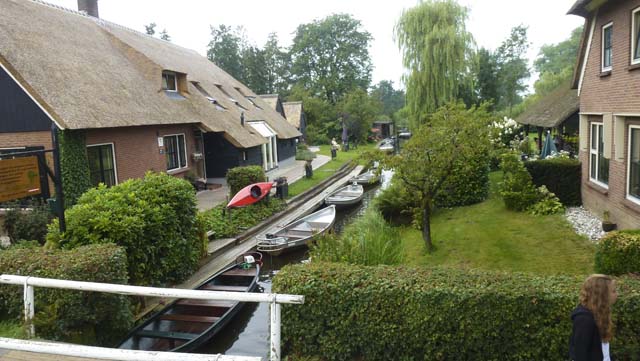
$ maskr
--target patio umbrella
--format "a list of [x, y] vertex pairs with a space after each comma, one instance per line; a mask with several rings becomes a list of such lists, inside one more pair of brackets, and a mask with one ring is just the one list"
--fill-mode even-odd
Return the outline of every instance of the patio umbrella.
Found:
[[557, 150], [553, 141], [550, 135], [550, 134], [549, 130], [547, 132], [542, 149], [540, 156], [541, 159], [544, 159], [550, 155], [555, 152], [557, 152]]

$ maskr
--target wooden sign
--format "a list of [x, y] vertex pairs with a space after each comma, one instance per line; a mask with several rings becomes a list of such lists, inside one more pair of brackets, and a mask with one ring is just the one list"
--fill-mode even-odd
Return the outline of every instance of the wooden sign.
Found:
[[40, 194], [41, 190], [38, 162], [37, 157], [34, 156], [30, 157], [25, 157], [10, 159], [0, 160], [0, 202], [13, 200]]

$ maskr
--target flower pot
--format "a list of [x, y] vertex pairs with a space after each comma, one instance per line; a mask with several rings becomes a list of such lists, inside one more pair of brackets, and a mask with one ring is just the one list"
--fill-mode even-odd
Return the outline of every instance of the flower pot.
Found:
[[603, 231], [608, 232], [615, 230], [617, 225], [615, 223], [609, 222], [602, 222], [602, 227]]

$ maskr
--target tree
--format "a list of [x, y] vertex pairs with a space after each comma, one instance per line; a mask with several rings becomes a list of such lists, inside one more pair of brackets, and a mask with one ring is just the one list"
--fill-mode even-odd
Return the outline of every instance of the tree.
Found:
[[312, 91], [313, 94], [324, 97], [330, 104], [335, 104], [347, 93], [357, 88], [368, 89], [371, 79], [372, 65], [368, 49], [372, 38], [369, 32], [361, 29], [361, 22], [345, 14], [334, 14], [323, 19], [298, 26], [290, 52], [293, 62], [292, 73], [293, 81]]
[[283, 94], [288, 91], [290, 82], [290, 58], [288, 52], [281, 48], [278, 42], [277, 34], [271, 32], [263, 49], [265, 61], [265, 67], [263, 70], [266, 78], [265, 93], [276, 94]]
[[209, 43], [207, 49], [207, 55], [208, 59], [227, 72], [233, 77], [241, 81], [244, 77], [243, 76], [242, 55], [245, 42], [241, 27], [234, 28], [223, 24], [216, 28], [211, 26], [212, 39]]
[[403, 65], [408, 71], [405, 80], [407, 92], [407, 105], [410, 111], [410, 120], [415, 127], [423, 123], [427, 116], [446, 103], [456, 100], [463, 83], [468, 82], [469, 65], [472, 54], [473, 39], [471, 34], [467, 31], [465, 26], [468, 10], [452, 0], [428, 0], [404, 12], [395, 27], [396, 40], [403, 55]]
[[530, 75], [526, 55], [529, 45], [527, 37], [527, 27], [520, 25], [512, 29], [510, 35], [501, 45], [496, 52], [498, 61], [498, 70], [500, 89], [500, 105], [502, 109], [508, 109], [508, 116], [512, 116], [513, 106], [522, 101], [522, 94], [527, 88], [525, 81]]
[[400, 89], [398, 90], [394, 89], [393, 85], [393, 81], [383, 80], [373, 86], [370, 93], [372, 98], [374, 98], [382, 104], [382, 114], [392, 117], [397, 111], [404, 107], [405, 103], [405, 95], [404, 91]]
[[161, 33], [160, 34], [160, 39], [167, 41], [171, 41], [170, 35], [168, 33], [166, 29], [163, 29]]
[[430, 223], [434, 200], [442, 190], [451, 175], [460, 172], [465, 172], [471, 161], [480, 155], [487, 153], [490, 146], [488, 134], [488, 126], [490, 117], [485, 107], [467, 109], [463, 103], [452, 103], [442, 107], [430, 116], [427, 123], [423, 124], [414, 132], [412, 137], [404, 146], [400, 155], [385, 159], [386, 166], [396, 170], [395, 175], [410, 192], [415, 195], [420, 206], [423, 239], [428, 252], [433, 251], [433, 246]]
[[499, 101], [498, 63], [496, 55], [489, 50], [484, 48], [480, 48], [477, 53], [476, 82], [477, 100], [477, 104], [488, 102], [492, 104], [492, 109]]
[[548, 93], [561, 84], [567, 81], [572, 77], [576, 62], [581, 35], [583, 29], [580, 27], [573, 30], [569, 39], [563, 41], [557, 44], [543, 45], [537, 58], [534, 63], [534, 69], [540, 74], [538, 79], [534, 85], [536, 95], [540, 96]]
[[319, 143], [327, 144], [332, 137], [339, 137], [342, 128], [338, 121], [338, 115], [335, 106], [331, 104], [323, 97], [314, 96], [310, 90], [300, 85], [296, 85], [291, 89], [291, 94], [287, 97], [287, 101], [302, 101], [304, 106], [307, 127], [306, 130], [307, 141], [312, 144]]
[[144, 25], [145, 29], [147, 35], [149, 35], [153, 36], [155, 33], [155, 27], [158, 25], [154, 22], [151, 23], [147, 25]]
[[258, 94], [265, 94], [270, 92], [267, 89], [267, 74], [265, 71], [266, 65], [265, 52], [257, 47], [253, 46], [247, 46], [242, 52], [241, 65], [243, 68], [243, 78], [238, 80], [243, 82], [248, 87]]
[[348, 130], [349, 139], [357, 143], [365, 142], [369, 131], [378, 114], [380, 114], [382, 104], [376, 99], [370, 96], [363, 89], [356, 89], [346, 95], [338, 105], [338, 112], [345, 124]]

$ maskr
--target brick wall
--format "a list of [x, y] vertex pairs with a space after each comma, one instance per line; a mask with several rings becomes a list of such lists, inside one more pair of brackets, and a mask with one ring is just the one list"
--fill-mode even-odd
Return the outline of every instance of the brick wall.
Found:
[[33, 146], [42, 146], [46, 149], [52, 149], [51, 135], [51, 131], [37, 131], [35, 132], [4, 133], [0, 133], [0, 148], [30, 147]]

